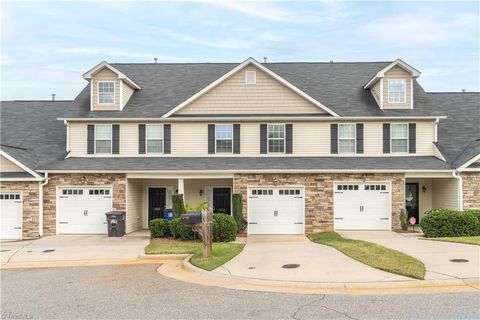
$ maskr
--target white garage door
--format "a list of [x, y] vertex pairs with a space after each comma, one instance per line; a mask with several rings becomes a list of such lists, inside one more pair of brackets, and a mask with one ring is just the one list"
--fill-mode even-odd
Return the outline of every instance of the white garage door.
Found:
[[249, 197], [248, 198], [248, 234], [304, 234], [304, 191], [303, 187], [265, 187], [253, 188], [248, 188]]
[[390, 183], [352, 183], [338, 182], [334, 184], [334, 226], [336, 230], [391, 230], [391, 196]]
[[5, 240], [17, 240], [22, 239], [22, 197], [21, 193], [0, 193], [0, 204], [1, 226], [1, 232], [0, 239]]
[[112, 210], [112, 197], [110, 188], [90, 188], [59, 188], [58, 203], [58, 233], [65, 234], [107, 234], [107, 226], [105, 213]]

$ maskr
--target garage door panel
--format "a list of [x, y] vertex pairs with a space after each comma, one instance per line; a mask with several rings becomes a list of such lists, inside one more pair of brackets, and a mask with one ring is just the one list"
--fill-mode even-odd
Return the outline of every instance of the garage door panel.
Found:
[[22, 194], [18, 192], [14, 192], [10, 193], [6, 192], [4, 193], [0, 193], [0, 212], [1, 218], [0, 239], [5, 240], [18, 240], [22, 239], [22, 198]]
[[248, 234], [304, 234], [304, 203], [303, 188], [295, 187], [267, 187], [263, 188], [249, 188], [248, 211], [249, 219]]
[[354, 183], [342, 182], [336, 182], [334, 185], [334, 225], [336, 230], [391, 230], [391, 207], [390, 184], [383, 182]]
[[60, 195], [58, 201], [59, 233], [66, 234], [107, 234], [107, 226], [105, 213], [111, 210], [112, 206], [111, 189], [107, 188], [89, 187], [91, 188], [61, 188], [59, 191]]

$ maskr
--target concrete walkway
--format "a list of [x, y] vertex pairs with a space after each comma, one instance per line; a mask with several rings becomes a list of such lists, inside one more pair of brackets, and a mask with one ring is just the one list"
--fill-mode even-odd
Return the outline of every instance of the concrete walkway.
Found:
[[38, 262], [67, 261], [95, 260], [116, 259], [129, 259], [138, 258], [144, 251], [144, 247], [150, 242], [149, 233], [144, 231], [137, 231], [122, 237], [108, 237], [104, 235], [60, 235], [44, 237], [36, 240], [14, 241], [3, 241], [0, 243], [1, 251], [1, 262], [2, 266], [9, 264], [17, 264]]
[[[363, 240], [372, 242], [403, 252], [416, 258], [424, 263], [427, 271], [425, 279], [429, 280], [458, 278], [463, 279], [476, 278], [480, 277], [480, 246], [462, 244], [428, 240], [419, 239], [418, 236], [387, 231], [343, 231], [339, 234], [347, 238]], [[450, 262], [450, 259], [466, 259], [470, 261], [461, 263]]]
[[[256, 236], [250, 235], [247, 239], [247, 244], [242, 252], [236, 257], [221, 267], [217, 268], [213, 272], [256, 279], [286, 281], [331, 282], [370, 282], [411, 280], [411, 279], [372, 268], [348, 257], [331, 247], [313, 243], [303, 236]], [[289, 269], [281, 268], [287, 264], [299, 264], [299, 268]]]

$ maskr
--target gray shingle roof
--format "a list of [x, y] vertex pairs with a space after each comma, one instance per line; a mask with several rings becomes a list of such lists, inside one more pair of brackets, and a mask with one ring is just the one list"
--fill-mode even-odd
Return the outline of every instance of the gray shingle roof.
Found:
[[[159, 117], [233, 68], [238, 64], [114, 64], [115, 67], [126, 74], [141, 86], [142, 90], [135, 92], [128, 104], [122, 112], [89, 112], [89, 86], [85, 88], [74, 101], [5, 101], [1, 103], [1, 144], [24, 149], [1, 147], [9, 154], [30, 168], [69, 169], [80, 169], [95, 166], [106, 165], [103, 169], [128, 167], [134, 160], [146, 168], [154, 168], [164, 163], [177, 168], [180, 163], [184, 164], [184, 168], [201, 166], [210, 167], [209, 161], [204, 160], [194, 163], [187, 159], [177, 159], [179, 164], [173, 163], [168, 158], [159, 162], [157, 158], [140, 159], [116, 158], [105, 160], [80, 158], [64, 160], [65, 154], [65, 125], [56, 118], [77, 117]], [[449, 166], [453, 166], [477, 151], [467, 147], [474, 139], [480, 139], [480, 93], [427, 93], [415, 82], [414, 90], [415, 110], [380, 110], [373, 99], [371, 93], [362, 89], [363, 85], [378, 71], [390, 63], [388, 62], [369, 63], [268, 63], [266, 66], [333, 110], [344, 116], [395, 116], [444, 115], [448, 118], [440, 121], [438, 146], [446, 158]], [[401, 168], [397, 161], [403, 158], [324, 158], [298, 158], [289, 168], [297, 166], [301, 167], [316, 166], [320, 169], [329, 166], [340, 169], [343, 163], [346, 167], [362, 169], [373, 168], [377, 165], [374, 161], [379, 161], [379, 165]], [[415, 157], [406, 159], [404, 168], [418, 169], [430, 167], [439, 169], [447, 167], [444, 162], [432, 157]], [[257, 161], [264, 161], [257, 158], [234, 158], [249, 161], [254, 168]], [[287, 160], [274, 160], [280, 167], [293, 158], [288, 156]], [[241, 168], [245, 162], [238, 160], [228, 161]]]
[[32, 178], [33, 176], [27, 172], [0, 172], [0, 178]]
[[207, 170], [215, 171], [220, 170], [312, 170], [337, 169], [341, 170], [356, 169], [388, 170], [393, 169], [416, 169], [423, 170], [436, 169], [440, 170], [449, 169], [446, 163], [433, 156], [431, 157], [361, 157], [357, 158], [351, 157], [229, 157], [165, 157], [160, 160], [154, 157], [142, 158], [137, 157], [125, 158], [73, 158], [44, 164], [38, 169], [49, 170], [67, 170], [75, 168], [81, 168], [85, 170], [100, 170], [104, 171], [117, 170]]

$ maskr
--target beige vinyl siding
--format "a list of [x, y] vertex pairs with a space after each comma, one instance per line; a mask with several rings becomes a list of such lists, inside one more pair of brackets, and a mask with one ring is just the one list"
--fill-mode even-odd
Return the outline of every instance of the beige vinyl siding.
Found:
[[379, 107], [381, 107], [381, 92], [380, 94], [381, 88], [381, 84], [382, 82], [380, 80], [371, 88], [371, 92]]
[[[241, 154], [227, 154], [230, 156], [330, 156], [330, 122], [316, 122], [281, 122], [285, 123], [293, 123], [293, 155], [276, 154], [260, 154], [260, 124], [266, 122], [247, 122], [241, 123]], [[416, 154], [401, 153], [383, 154], [383, 122], [376, 122], [364, 122], [364, 154], [357, 156], [414, 156], [434, 156], [435, 152], [433, 144], [434, 136], [434, 121], [417, 121], [417, 150]], [[171, 154], [162, 156], [225, 156], [225, 154], [208, 154], [208, 123], [196, 122], [171, 123]], [[138, 123], [129, 122], [120, 124], [120, 155], [101, 155], [102, 157], [109, 156], [114, 157], [157, 156], [159, 155], [138, 155]], [[72, 122], [70, 126], [70, 141], [71, 157], [87, 156], [87, 123], [78, 123]]]
[[24, 172], [24, 170], [9, 160], [3, 156], [0, 156], [0, 172]]
[[457, 209], [457, 193], [458, 183], [456, 179], [452, 178], [443, 178], [439, 179], [433, 179], [433, 194], [432, 207], [436, 209], [436, 208], [440, 208]]
[[[120, 110], [120, 80], [118, 79], [118, 75], [113, 72], [109, 69], [105, 67], [96, 73], [92, 76], [91, 83], [91, 91], [92, 93], [91, 98], [92, 110], [98, 110], [96, 111], [105, 110]], [[98, 104], [98, 81], [115, 81], [115, 104]]]
[[123, 109], [132, 95], [134, 91], [134, 89], [132, 88], [127, 84], [123, 81], [120, 81], [121, 91], [122, 95], [121, 99], [121, 103], [120, 108]]
[[[412, 107], [411, 102], [412, 78], [411, 74], [406, 71], [400, 67], [396, 66], [391, 69], [385, 73], [383, 80], [383, 109], [409, 109]], [[405, 103], [388, 103], [388, 80], [392, 80], [394, 79], [404, 79], [406, 84], [406, 96]]]
[[[247, 66], [230, 77], [208, 92], [177, 112], [175, 114], [281, 114], [299, 114], [324, 113], [326, 112], [314, 105], [262, 71], [253, 66]], [[256, 71], [256, 84], [249, 85], [245, 84], [245, 71]]]
[[127, 200], [126, 223], [126, 233], [132, 232], [137, 230], [141, 227], [141, 223], [143, 203], [142, 199], [143, 191], [143, 184], [142, 180], [138, 179], [127, 179]]

